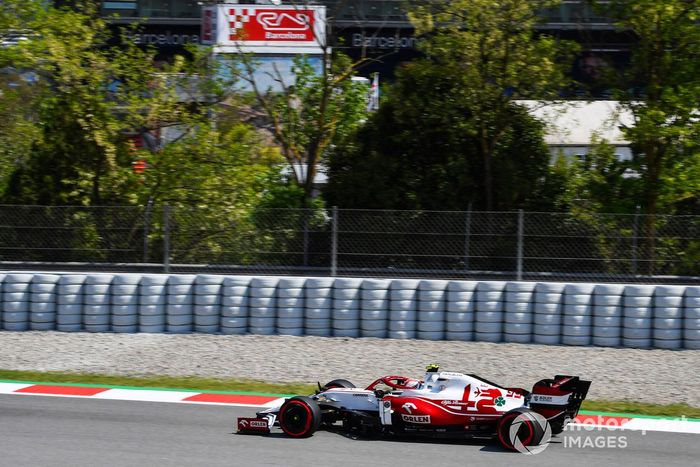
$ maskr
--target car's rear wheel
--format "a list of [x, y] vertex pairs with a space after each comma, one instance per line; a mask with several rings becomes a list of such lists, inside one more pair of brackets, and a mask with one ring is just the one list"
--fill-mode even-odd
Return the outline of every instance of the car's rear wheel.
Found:
[[525, 408], [510, 410], [500, 418], [497, 427], [497, 433], [499, 441], [504, 448], [511, 450], [519, 450], [523, 447], [539, 445], [543, 440], [545, 433], [549, 427], [546, 419]]
[[289, 436], [299, 438], [311, 436], [318, 428], [321, 422], [322, 414], [318, 404], [312, 399], [308, 397], [299, 396], [288, 399], [281, 407], [278, 416], [279, 424], [284, 433]]
[[334, 379], [323, 386], [324, 389], [341, 388], [353, 388], [357, 387], [354, 384], [347, 380], [343, 379]]

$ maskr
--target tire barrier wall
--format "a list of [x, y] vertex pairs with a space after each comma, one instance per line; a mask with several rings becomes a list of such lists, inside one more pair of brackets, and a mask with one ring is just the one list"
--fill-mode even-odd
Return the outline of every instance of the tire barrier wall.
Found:
[[130, 274], [57, 274], [0, 272], [0, 329], [10, 331], [57, 331], [178, 333], [261, 334], [301, 335], [527, 343], [673, 349], [700, 349], [700, 287], [660, 285], [429, 280], [251, 276]]

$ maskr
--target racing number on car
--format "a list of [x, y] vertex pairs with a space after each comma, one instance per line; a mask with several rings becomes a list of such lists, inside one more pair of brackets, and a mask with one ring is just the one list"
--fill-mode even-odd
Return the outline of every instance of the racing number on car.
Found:
[[520, 398], [524, 397], [519, 393], [511, 390], [509, 390], [506, 395], [506, 397], [511, 398]]
[[[463, 393], [462, 401], [465, 402], [470, 402], [471, 390], [471, 384], [470, 384], [466, 386]], [[470, 404], [473, 405], [473, 404], [474, 403]]]
[[499, 410], [495, 406], [495, 400], [503, 395], [500, 390], [496, 388], [491, 388], [483, 389], [477, 388], [475, 394], [478, 399], [476, 403], [476, 409], [483, 413], [495, 413]]

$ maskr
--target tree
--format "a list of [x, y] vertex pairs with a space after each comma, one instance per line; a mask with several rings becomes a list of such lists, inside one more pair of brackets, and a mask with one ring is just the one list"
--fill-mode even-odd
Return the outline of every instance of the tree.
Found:
[[29, 23], [40, 7], [39, 2], [32, 0], [25, 1], [11, 0], [6, 0], [0, 7], [0, 38], [6, 38], [14, 33], [22, 32], [26, 32]]
[[561, 209], [575, 213], [606, 213], [627, 214], [634, 213], [638, 205], [641, 192], [639, 175], [634, 169], [633, 161], [620, 160], [615, 153], [615, 148], [606, 141], [594, 135], [591, 141], [591, 149], [583, 160], [563, 158], [552, 168], [563, 175], [563, 184], [564, 190], [556, 197], [556, 202]]
[[649, 273], [653, 273], [654, 240], [656, 233], [656, 215], [661, 212], [672, 212], [676, 203], [698, 197], [697, 185], [686, 176], [697, 171], [700, 130], [700, 29], [697, 24], [700, 17], [700, 3], [696, 0], [616, 0], [598, 4], [604, 13], [614, 19], [617, 26], [635, 36], [636, 42], [632, 49], [630, 65], [619, 76], [617, 97], [634, 116], [634, 125], [622, 129], [631, 142], [637, 169], [644, 187], [641, 202], [645, 218], [645, 237], [649, 239], [646, 246], [650, 266]]
[[[328, 184], [323, 193], [328, 203], [348, 208], [361, 208], [450, 210], [483, 209], [487, 203], [482, 189], [483, 161], [478, 151], [478, 138], [463, 129], [471, 123], [473, 115], [464, 102], [453, 98], [460, 92], [460, 83], [427, 60], [409, 64], [398, 72], [396, 81], [387, 93], [381, 107], [360, 130], [353, 143], [337, 151], [330, 159]], [[493, 207], [504, 210], [541, 206], [542, 202], [537, 196], [542, 195], [548, 176], [549, 151], [544, 142], [544, 125], [528, 114], [525, 108], [511, 103], [506, 110], [510, 122], [500, 136], [491, 156], [499, 169], [493, 177]]]
[[[25, 22], [30, 38], [0, 52], [0, 61], [16, 70], [11, 78], [17, 82], [22, 71], [29, 70], [37, 76], [36, 82], [21, 87], [23, 97], [29, 97], [20, 109], [17, 104], [19, 90], [3, 93], [1, 110], [16, 115], [22, 109], [32, 117], [27, 119], [9, 118], [4, 122], [25, 121], [34, 126], [16, 135], [29, 150], [14, 168], [9, 188], [4, 194], [5, 201], [21, 203], [92, 205], [113, 204], [136, 204], [162, 200], [224, 200], [223, 194], [237, 190], [246, 191], [245, 178], [224, 179], [232, 160], [236, 166], [245, 165], [242, 159], [251, 158], [254, 167], [266, 166], [270, 170], [278, 170], [274, 157], [261, 156], [264, 143], [254, 136], [252, 127], [242, 124], [235, 111], [238, 103], [209, 72], [208, 56], [192, 48], [190, 60], [178, 59], [167, 65], [154, 63], [154, 50], [140, 48], [124, 36], [117, 47], [106, 46], [113, 38], [90, 2], [67, 9], [43, 8], [39, 1], [34, 3], [34, 18]], [[134, 159], [145, 159], [149, 166], [145, 177], [133, 173], [131, 164]], [[138, 152], [131, 142], [134, 137], [143, 137], [151, 143]], [[12, 0], [3, 9], [22, 3]], [[210, 193], [201, 195], [208, 186]], [[218, 105], [225, 99], [226, 107]]]
[[[290, 77], [285, 77], [276, 65], [261, 78], [261, 61], [251, 54], [239, 53], [229, 57], [231, 75], [247, 83], [255, 102], [253, 110], [260, 126], [267, 130], [287, 161], [293, 183], [302, 188], [301, 207], [310, 207], [314, 201], [314, 182], [319, 168], [336, 148], [343, 146], [365, 118], [368, 88], [364, 85], [355, 82], [351, 79], [367, 60], [363, 58], [355, 62], [332, 46], [336, 40], [330, 26], [326, 25], [325, 37], [315, 37], [318, 53], [311, 56], [298, 56], [294, 59]], [[310, 2], [291, 2], [300, 8]], [[265, 86], [272, 81], [274, 86]]]
[[[31, 1], [26, 4], [33, 6], [34, 17], [26, 23], [27, 39], [2, 51], [2, 61], [17, 71], [29, 70], [38, 77], [31, 85], [34, 98], [25, 103], [27, 112], [33, 113], [40, 137], [31, 140], [32, 151], [14, 171], [9, 189], [5, 194], [6, 201], [48, 204], [97, 204], [114, 201], [112, 183], [118, 184], [123, 175], [118, 173], [127, 164], [123, 133], [126, 127], [118, 113], [119, 101], [117, 94], [108, 89], [109, 84], [126, 75], [125, 58], [131, 51], [107, 50], [102, 48], [108, 39], [105, 24], [94, 16], [90, 8], [84, 11], [43, 7], [42, 2]], [[15, 2], [11, 1], [5, 7], [11, 8]]]
[[26, 81], [30, 77], [22, 77], [21, 74], [0, 73], [0, 193], [4, 192], [10, 179], [11, 174], [16, 164], [24, 160], [30, 152], [32, 144], [40, 135], [36, 120], [27, 103], [33, 101], [33, 86]]
[[[7, 117], [0, 124], [13, 130], [6, 139], [21, 141], [4, 160], [9, 180], [0, 197], [4, 203], [94, 206], [116, 205], [149, 206], [166, 202], [175, 208], [173, 219], [178, 228], [172, 247], [185, 256], [206, 252], [208, 261], [225, 251], [241, 252], [240, 232], [247, 230], [245, 219], [282, 180], [279, 152], [269, 147], [252, 126], [241, 121], [239, 98], [228, 91], [212, 71], [207, 52], [192, 48], [188, 61], [181, 57], [168, 64], [156, 63], [154, 50], [137, 46], [124, 35], [117, 47], [109, 46], [113, 38], [91, 2], [79, 2], [70, 8], [45, 8], [42, 1], [25, 2], [14, 0], [1, 4], [0, 12], [12, 11], [13, 6], [33, 4], [34, 9], [22, 27], [28, 32], [26, 41], [0, 49], [0, 64], [8, 69], [7, 82], [25, 84], [3, 87], [0, 83], [0, 114]], [[82, 226], [97, 241], [108, 234], [100, 231], [100, 226], [121, 221], [104, 215], [94, 219], [75, 218], [65, 221]], [[161, 217], [154, 216], [151, 240], [158, 241]], [[27, 70], [37, 77], [29, 84], [19, 78]], [[146, 167], [140, 174], [133, 171], [132, 162], [141, 161]], [[134, 146], [136, 140], [147, 142], [141, 147]], [[81, 238], [65, 241], [84, 242]]]
[[34, 79], [34, 75], [26, 70], [13, 68], [11, 45], [25, 38], [27, 34], [27, 26], [31, 19], [37, 6], [34, 2], [26, 2], [8, 1], [0, 5], [0, 193], [5, 189], [14, 165], [25, 158], [29, 152], [31, 144], [38, 136], [36, 121], [29, 105], [34, 99], [34, 87], [29, 83]]
[[[251, 84], [259, 113], [264, 119], [263, 127], [269, 131], [289, 165], [291, 176], [294, 183], [302, 188], [301, 206], [307, 207], [312, 204], [315, 178], [319, 167], [334, 149], [343, 145], [359, 125], [365, 115], [367, 89], [363, 85], [351, 81], [356, 66], [341, 52], [329, 52], [324, 56], [319, 70], [315, 69], [307, 57], [297, 57], [292, 71], [296, 77], [293, 85], [282, 84], [280, 90], [261, 89], [254, 76], [256, 65], [255, 58], [241, 56], [244, 71], [240, 76]], [[280, 75], [274, 78], [279, 83], [284, 83]]]
[[635, 0], [631, 1], [613, 1], [599, 7], [616, 21], [617, 25], [636, 37], [636, 42], [632, 49], [630, 65], [618, 77], [617, 96], [634, 117], [634, 125], [622, 129], [631, 142], [645, 186], [644, 190], [643, 207], [646, 212], [652, 215], [671, 206], [659, 206], [659, 201], [668, 187], [662, 181], [672, 182], [674, 177], [673, 168], [679, 166], [688, 167], [681, 160], [694, 157], [698, 149], [698, 107], [700, 103], [700, 31], [698, 27], [700, 16], [700, 4], [695, 0]]
[[436, 1], [423, 2], [410, 13], [410, 17], [419, 35], [423, 37], [421, 49], [426, 54], [426, 60], [454, 82], [451, 98], [461, 107], [469, 110], [470, 118], [462, 120], [460, 130], [472, 136], [476, 142], [475, 149], [483, 167], [482, 189], [484, 193], [483, 209], [492, 210], [496, 207], [494, 184], [494, 158], [500, 141], [510, 128], [512, 104], [516, 99], [544, 99], [556, 97], [567, 84], [565, 73], [575, 48], [572, 44], [559, 41], [542, 34], [536, 35], [534, 31], [538, 10], [558, 3], [550, 0], [461, 0], [449, 2]]

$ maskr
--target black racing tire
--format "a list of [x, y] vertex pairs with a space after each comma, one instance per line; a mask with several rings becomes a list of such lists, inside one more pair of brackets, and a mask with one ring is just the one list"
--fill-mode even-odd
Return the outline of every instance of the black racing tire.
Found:
[[511, 450], [516, 450], [510, 437], [510, 430], [517, 418], [520, 424], [516, 436], [524, 446], [534, 446], [538, 445], [542, 442], [547, 426], [543, 427], [534, 416], [535, 412], [526, 408], [518, 408], [505, 413], [499, 420], [497, 426], [497, 434], [499, 441], [504, 448]]
[[324, 389], [341, 388], [353, 388], [357, 387], [354, 384], [347, 380], [343, 379], [334, 379], [323, 386]]
[[280, 409], [278, 415], [279, 424], [284, 433], [291, 437], [298, 438], [310, 437], [319, 427], [322, 419], [322, 412], [316, 401], [308, 397], [302, 396], [297, 396], [286, 400]]

